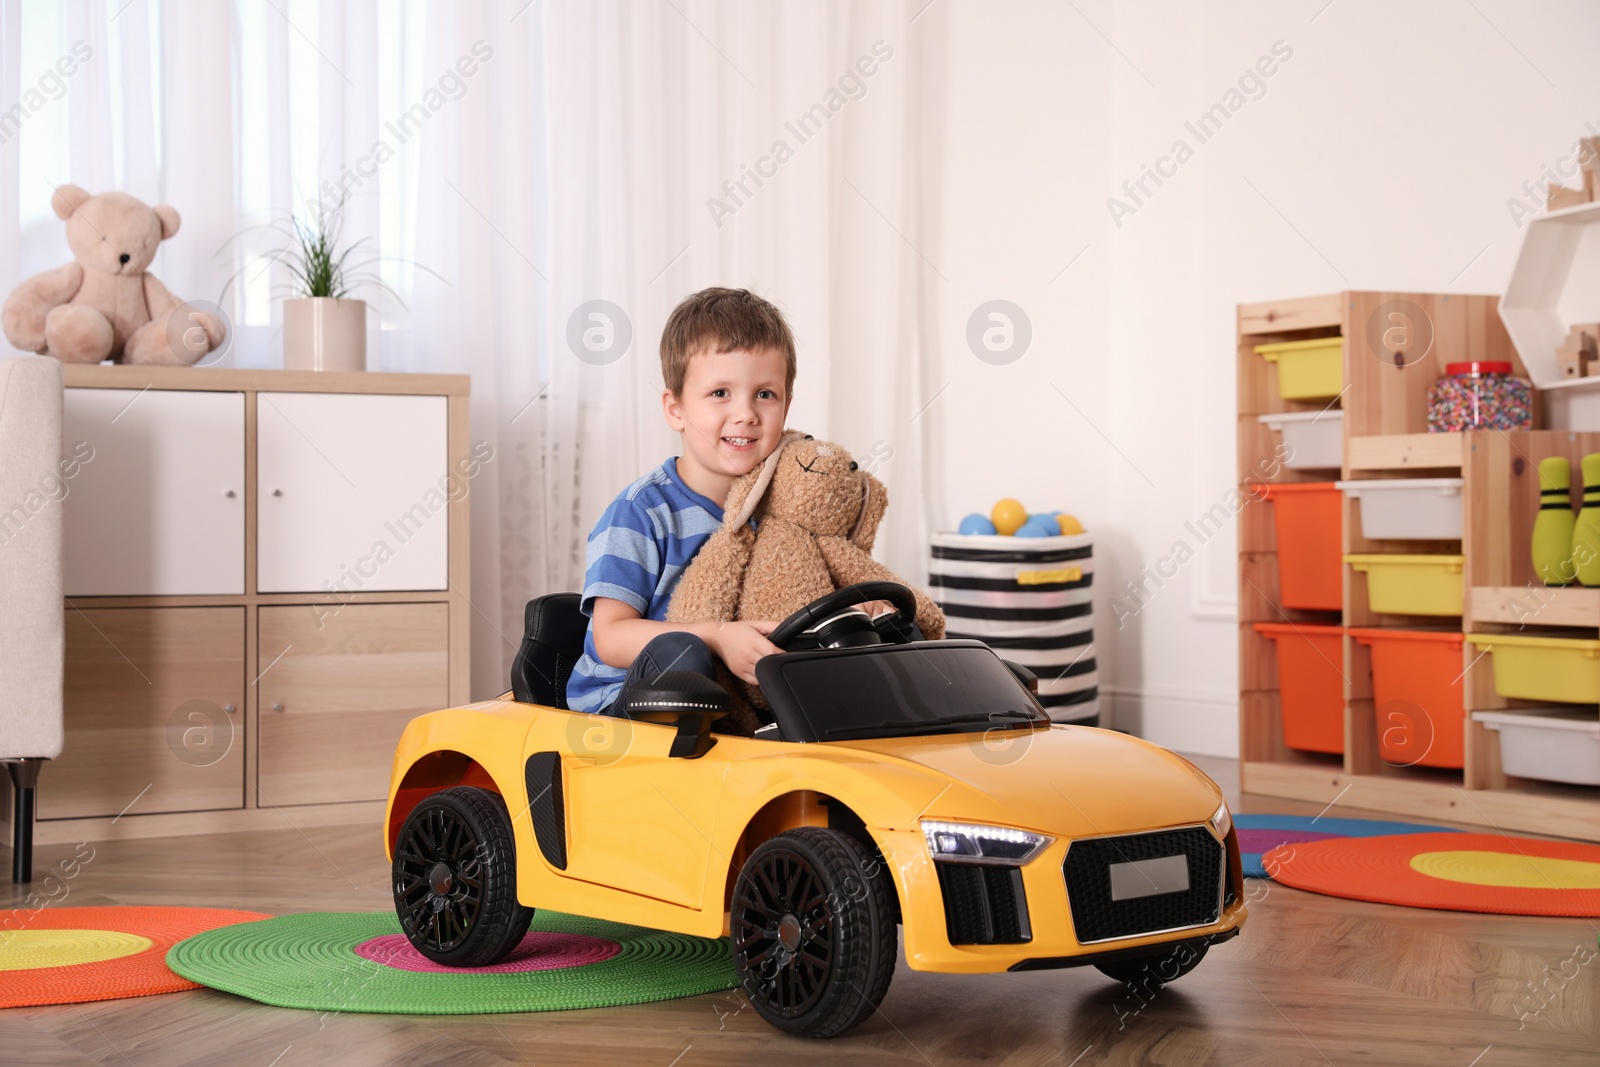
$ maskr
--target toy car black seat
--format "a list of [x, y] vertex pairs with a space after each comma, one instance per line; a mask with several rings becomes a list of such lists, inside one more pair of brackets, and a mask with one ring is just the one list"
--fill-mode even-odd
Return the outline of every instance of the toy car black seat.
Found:
[[545, 594], [529, 601], [525, 609], [525, 634], [511, 669], [512, 693], [516, 701], [567, 709], [565, 690], [572, 669], [583, 654], [588, 619], [580, 610], [580, 594], [571, 592]]

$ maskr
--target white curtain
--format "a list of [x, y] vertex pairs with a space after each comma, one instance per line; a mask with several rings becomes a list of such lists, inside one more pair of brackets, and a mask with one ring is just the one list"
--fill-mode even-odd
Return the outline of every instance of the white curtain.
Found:
[[281, 367], [278, 300], [284, 280], [257, 228], [313, 202], [347, 196], [346, 239], [362, 240], [401, 302], [370, 293], [369, 368], [472, 375], [472, 438], [494, 449], [472, 486], [473, 696], [502, 693], [529, 597], [581, 584], [585, 534], [613, 495], [680, 447], [661, 416], [658, 335], [673, 305], [704, 285], [747, 286], [783, 307], [798, 337], [799, 373], [790, 424], [845, 444], [890, 487], [891, 505], [876, 555], [913, 582], [924, 580], [927, 535], [946, 519], [935, 473], [946, 417], [931, 337], [937, 300], [941, 101], [934, 90], [944, 52], [942, 13], [919, 0], [868, 5], [673, 0], [398, 4], [369, 0], [81, 0], [0, 0], [0, 110], [22, 104], [21, 122], [0, 128], [0, 288], [68, 259], [61, 223], [48, 210], [51, 187], [68, 181], [176, 206], [184, 224], [151, 268], [181, 296], [223, 301], [238, 338], [224, 365]]

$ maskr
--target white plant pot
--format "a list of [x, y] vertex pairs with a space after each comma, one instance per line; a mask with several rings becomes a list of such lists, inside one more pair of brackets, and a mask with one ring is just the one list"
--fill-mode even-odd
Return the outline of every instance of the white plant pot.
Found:
[[284, 300], [284, 368], [291, 370], [334, 371], [365, 371], [366, 303], [359, 299], [297, 298]]

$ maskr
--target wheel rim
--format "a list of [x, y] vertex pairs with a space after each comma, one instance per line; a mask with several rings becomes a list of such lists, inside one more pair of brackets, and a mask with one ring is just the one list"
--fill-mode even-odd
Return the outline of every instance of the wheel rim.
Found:
[[804, 858], [789, 850], [772, 850], [745, 868], [736, 887], [730, 920], [735, 963], [752, 1002], [781, 1017], [796, 1017], [809, 1011], [825, 994], [833, 968], [835, 920], [821, 875]]
[[470, 826], [452, 809], [439, 804], [425, 809], [408, 822], [395, 849], [394, 877], [397, 911], [405, 933], [419, 949], [442, 953], [458, 947], [471, 931], [481, 910], [483, 898], [482, 869], [477, 840]]

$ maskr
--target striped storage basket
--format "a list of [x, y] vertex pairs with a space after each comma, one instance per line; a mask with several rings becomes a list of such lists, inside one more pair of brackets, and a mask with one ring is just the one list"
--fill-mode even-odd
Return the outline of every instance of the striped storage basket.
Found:
[[1092, 545], [1088, 534], [1035, 538], [935, 533], [933, 537], [928, 591], [947, 617], [947, 637], [983, 640], [1003, 658], [1027, 667], [1039, 677], [1039, 701], [1055, 721], [1097, 726], [1099, 710], [1091, 596], [1093, 572]]

